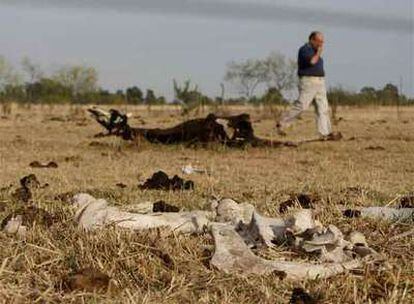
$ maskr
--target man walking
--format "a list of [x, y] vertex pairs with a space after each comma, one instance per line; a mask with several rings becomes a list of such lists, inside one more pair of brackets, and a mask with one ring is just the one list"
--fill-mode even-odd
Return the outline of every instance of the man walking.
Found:
[[277, 130], [280, 135], [285, 136], [284, 129], [292, 124], [303, 111], [307, 110], [313, 101], [316, 112], [316, 118], [318, 130], [323, 139], [333, 139], [334, 135], [332, 133], [331, 126], [325, 81], [324, 61], [322, 57], [324, 41], [323, 33], [314, 31], [310, 34], [308, 42], [299, 49], [298, 58], [299, 93], [299, 98], [295, 101], [290, 110], [286, 112], [282, 115], [280, 120], [277, 124]]

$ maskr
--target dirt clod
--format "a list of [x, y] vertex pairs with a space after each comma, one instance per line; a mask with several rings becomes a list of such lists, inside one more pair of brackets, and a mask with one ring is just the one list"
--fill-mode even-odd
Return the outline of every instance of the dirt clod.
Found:
[[159, 190], [190, 190], [194, 189], [194, 182], [190, 180], [184, 180], [176, 175], [170, 179], [166, 173], [162, 171], [157, 171], [159, 172], [154, 173], [152, 177], [146, 180], [145, 183], [139, 186], [140, 189]]
[[291, 304], [317, 304], [318, 302], [318, 300], [316, 299], [304, 290], [305, 289], [299, 288], [294, 288], [292, 292], [292, 294], [291, 298], [289, 302]]
[[79, 271], [75, 273], [70, 274], [65, 278], [63, 280], [63, 285], [62, 283], [64, 289], [70, 291], [81, 290], [89, 292], [105, 292], [109, 290], [110, 284], [110, 277], [107, 275], [97, 270], [91, 268], [87, 268]]
[[13, 199], [19, 202], [23, 202], [25, 203], [29, 202], [32, 198], [32, 190], [41, 188], [42, 187], [36, 176], [37, 175], [31, 174], [21, 178], [20, 183], [21, 187], [15, 190], [12, 195]]
[[414, 208], [414, 193], [413, 193], [406, 195], [402, 197], [401, 196], [400, 203], [400, 207], [403, 208]]
[[348, 209], [343, 212], [343, 214], [344, 216], [350, 218], [357, 218], [361, 216], [361, 212], [358, 210], [356, 210]]
[[169, 204], [164, 201], [161, 200], [156, 202], [153, 205], [153, 212], [178, 212], [181, 210], [177, 207]]
[[311, 194], [303, 194], [293, 195], [286, 201], [281, 203], [279, 207], [279, 211], [280, 213], [284, 213], [290, 208], [294, 207], [298, 205], [302, 208], [306, 209], [310, 209], [314, 208], [314, 204], [321, 199], [317, 195]]

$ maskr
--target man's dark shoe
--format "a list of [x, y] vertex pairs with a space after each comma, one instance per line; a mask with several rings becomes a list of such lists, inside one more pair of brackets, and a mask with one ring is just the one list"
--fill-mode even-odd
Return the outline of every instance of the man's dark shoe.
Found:
[[327, 135], [322, 136], [321, 139], [321, 140], [328, 141], [338, 141], [342, 139], [343, 137], [342, 133], [340, 132], [333, 132]]

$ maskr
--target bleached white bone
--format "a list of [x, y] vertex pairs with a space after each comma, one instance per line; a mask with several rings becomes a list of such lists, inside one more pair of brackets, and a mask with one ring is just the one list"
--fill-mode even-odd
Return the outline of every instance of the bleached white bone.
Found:
[[218, 201], [213, 201], [211, 205], [212, 210], [216, 213], [216, 222], [230, 222], [235, 225], [239, 224], [241, 221], [244, 225], [250, 223], [253, 213], [255, 209], [252, 205], [245, 203], [238, 203], [230, 198], [226, 198]]
[[[354, 244], [344, 240], [341, 232], [334, 226], [330, 226], [326, 229], [313, 219], [310, 210], [299, 210], [286, 220], [279, 218], [271, 218], [262, 216], [254, 211], [254, 207], [248, 204], [240, 204], [230, 199], [213, 202], [212, 207], [215, 212], [197, 211], [190, 212], [137, 214], [123, 211], [118, 208], [108, 206], [108, 201], [101, 199], [97, 199], [87, 194], [79, 194], [74, 197], [74, 205], [79, 226], [85, 229], [93, 229], [109, 225], [113, 225], [134, 230], [142, 230], [160, 227], [165, 227], [183, 233], [204, 233], [207, 229], [211, 229], [215, 244], [215, 250], [211, 264], [220, 270], [230, 273], [249, 274], [264, 274], [274, 272], [286, 278], [300, 280], [306, 279], [327, 278], [361, 266], [362, 262], [346, 252], [355, 249]], [[319, 252], [322, 263], [293, 262], [281, 260], [272, 261], [264, 259], [254, 254], [248, 247], [248, 243], [255, 245], [261, 243], [272, 247], [274, 239], [286, 237], [286, 232], [293, 233], [297, 247], [305, 252]], [[350, 238], [356, 240], [358, 250], [354, 252], [362, 256], [370, 255], [376, 253], [361, 241], [363, 236], [355, 235]], [[223, 223], [212, 222], [214, 216]]]
[[353, 260], [343, 263], [330, 263], [316, 264], [296, 262], [284, 261], [279, 260], [275, 261], [266, 260], [256, 255], [251, 251], [232, 225], [220, 223], [212, 223], [212, 232], [215, 244], [215, 251], [211, 261], [213, 266], [227, 273], [236, 273], [245, 275], [252, 274], [256, 274], [261, 275], [276, 272], [289, 279], [300, 280], [306, 279], [327, 278], [361, 266], [360, 260]]
[[118, 208], [109, 206], [107, 201], [102, 199], [96, 199], [88, 194], [79, 194], [74, 196], [74, 205], [77, 210], [75, 216], [79, 226], [87, 230], [93, 229], [109, 225], [115, 225], [124, 228], [128, 228], [134, 230], [141, 230], [165, 227], [181, 233], [201, 233], [205, 231], [209, 224], [213, 213], [205, 211], [199, 211], [172, 213], [161, 213], [139, 214], [122, 211]]
[[408, 221], [414, 221], [414, 208], [403, 208], [381, 207], [368, 207], [359, 209], [361, 213], [361, 217], [369, 218], [374, 219], [381, 219], [391, 221], [399, 221], [403, 222]]
[[17, 235], [22, 238], [26, 238], [27, 228], [26, 226], [22, 225], [22, 220], [23, 220], [21, 215], [17, 215], [16, 217], [12, 217], [6, 224], [4, 228], [4, 231], [8, 234], [13, 234]]

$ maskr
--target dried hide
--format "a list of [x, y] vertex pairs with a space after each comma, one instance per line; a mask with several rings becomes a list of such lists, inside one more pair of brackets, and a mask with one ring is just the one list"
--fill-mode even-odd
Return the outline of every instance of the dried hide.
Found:
[[262, 147], [297, 146], [291, 142], [273, 141], [256, 137], [251, 122], [249, 114], [242, 114], [233, 116], [221, 117], [209, 113], [205, 118], [198, 118], [189, 120], [170, 128], [161, 129], [159, 128], [150, 129], [146, 128], [133, 128], [128, 125], [128, 115], [123, 114], [118, 111], [113, 109], [108, 112], [98, 108], [92, 108], [88, 110], [96, 121], [106, 129], [108, 133], [102, 136], [112, 135], [119, 136], [126, 140], [133, 140], [137, 138], [144, 138], [152, 143], [170, 144], [189, 143], [218, 143], [226, 145], [230, 147], [242, 147], [248, 145], [255, 147]]

